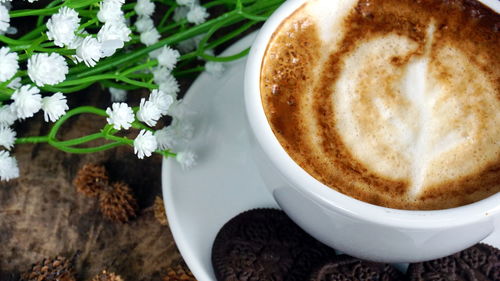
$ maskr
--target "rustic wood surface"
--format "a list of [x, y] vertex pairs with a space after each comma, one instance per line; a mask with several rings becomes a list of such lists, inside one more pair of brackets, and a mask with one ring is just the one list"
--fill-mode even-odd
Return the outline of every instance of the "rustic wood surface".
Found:
[[[121, 147], [109, 151], [86, 155], [78, 155], [61, 152], [46, 144], [17, 145], [12, 153], [17, 158], [21, 173], [18, 179], [0, 183], [0, 280], [8, 280], [8, 276], [27, 270], [31, 264], [44, 258], [59, 255], [70, 257], [77, 251], [81, 251], [76, 268], [78, 274], [76, 280], [89, 280], [96, 274], [104, 269], [116, 272], [126, 280], [161, 280], [167, 269], [180, 263], [182, 259], [176, 247], [168, 226], [163, 226], [155, 219], [152, 207], [156, 196], [161, 195], [161, 157], [157, 155], [143, 160], [137, 159], [131, 147]], [[111, 181], [123, 181], [129, 184], [137, 198], [140, 210], [137, 218], [125, 224], [108, 221], [99, 212], [97, 199], [86, 197], [76, 191], [72, 183], [77, 170], [86, 163], [100, 163], [107, 167]], [[60, 136], [67, 139], [98, 131], [105, 122], [104, 118], [82, 115], [69, 120], [63, 127]], [[70, 94], [69, 103], [71, 109], [78, 104], [93, 104], [104, 108], [110, 104], [109, 93], [101, 91], [97, 86], [85, 92]], [[42, 120], [42, 114], [38, 113], [35, 119], [19, 123], [16, 128], [18, 136], [41, 135], [47, 134], [49, 126]], [[141, 98], [139, 92], [133, 99]], [[138, 132], [131, 131], [131, 138]]]

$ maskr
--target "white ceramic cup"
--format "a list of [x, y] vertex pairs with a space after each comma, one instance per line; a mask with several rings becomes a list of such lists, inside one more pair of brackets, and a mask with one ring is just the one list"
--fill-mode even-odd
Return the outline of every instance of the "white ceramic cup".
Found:
[[[476, 203], [456, 208], [432, 211], [411, 211], [386, 208], [366, 203], [347, 196], [324, 185], [306, 172], [286, 153], [273, 133], [262, 106], [260, 91], [260, 76], [262, 61], [268, 43], [279, 24], [298, 8], [308, 0], [289, 0], [284, 3], [269, 19], [261, 29], [252, 47], [247, 63], [245, 77], [245, 103], [248, 120], [252, 131], [252, 145], [255, 157], [265, 184], [284, 211], [303, 229], [322, 242], [345, 253], [361, 258], [383, 262], [414, 262], [438, 258], [457, 252], [475, 244], [488, 236], [496, 229], [500, 230], [500, 192]], [[494, 0], [481, 1], [497, 12], [500, 12], [500, 1]]]

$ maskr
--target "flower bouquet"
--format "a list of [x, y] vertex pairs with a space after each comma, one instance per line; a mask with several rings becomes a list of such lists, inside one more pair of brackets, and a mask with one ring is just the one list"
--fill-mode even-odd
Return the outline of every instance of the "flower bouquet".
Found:
[[[175, 143], [188, 141], [193, 135], [192, 125], [182, 120], [187, 111], [178, 95], [180, 90], [178, 78], [206, 71], [214, 75], [221, 75], [224, 69], [223, 63], [241, 58], [247, 54], [249, 49], [227, 57], [221, 57], [214, 54], [214, 49], [230, 42], [249, 29], [265, 20], [284, 0], [217, 0], [201, 2], [197, 0], [64, 0], [42, 1], [0, 0], [0, 180], [8, 180], [19, 176], [19, 169], [15, 157], [11, 152], [15, 145], [26, 143], [46, 143], [57, 149], [71, 153], [91, 153], [110, 149], [123, 145], [132, 146], [138, 158], [150, 157], [154, 152], [167, 157], [174, 157], [185, 169], [195, 164], [196, 155], [189, 151], [174, 151]], [[58, 134], [60, 128], [68, 119], [81, 114], [93, 114], [107, 121], [99, 132], [67, 140]], [[110, 94], [110, 107], [102, 108], [86, 105], [68, 108], [67, 95], [87, 89], [98, 82]], [[50, 125], [49, 134], [40, 136], [18, 136], [14, 128], [17, 122], [22, 122], [40, 113]], [[127, 104], [127, 96], [145, 88], [149, 93], [149, 97], [140, 99], [138, 104]], [[169, 125], [159, 129], [158, 120], [168, 115]], [[135, 130], [137, 136], [131, 139], [123, 134], [123, 130]], [[101, 144], [94, 146], [88, 145], [97, 140], [102, 140]]]

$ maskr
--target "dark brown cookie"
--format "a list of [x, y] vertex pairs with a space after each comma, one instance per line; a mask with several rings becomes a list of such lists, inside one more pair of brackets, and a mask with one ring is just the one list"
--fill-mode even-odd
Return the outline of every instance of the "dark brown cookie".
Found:
[[411, 281], [425, 281], [429, 280], [436, 281], [445, 281], [449, 280], [458, 281], [500, 281], [500, 250], [488, 245], [480, 243], [463, 251], [457, 253], [453, 255], [438, 259], [419, 263], [410, 264], [407, 274]]
[[214, 242], [212, 250], [212, 264], [218, 281], [235, 281], [239, 280], [252, 281], [305, 281], [314, 267], [325, 260], [335, 256], [334, 250], [317, 241], [301, 229], [286, 216], [283, 211], [272, 209], [255, 209], [240, 214], [225, 224], [219, 232]]
[[394, 281], [406, 280], [405, 275], [388, 264], [365, 261], [345, 255], [340, 255], [332, 259], [319, 266], [311, 275], [309, 280], [312, 281]]

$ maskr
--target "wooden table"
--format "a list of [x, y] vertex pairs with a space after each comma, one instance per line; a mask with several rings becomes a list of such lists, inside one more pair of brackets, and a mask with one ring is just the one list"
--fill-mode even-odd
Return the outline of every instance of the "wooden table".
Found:
[[[6, 182], [0, 182], [0, 280], [6, 280], [7, 275], [28, 270], [31, 264], [44, 258], [58, 255], [71, 256], [77, 251], [81, 251], [76, 268], [78, 275], [77, 280], [89, 280], [96, 274], [104, 269], [118, 273], [126, 280], [161, 280], [168, 268], [182, 262], [168, 226], [161, 226], [154, 217], [152, 205], [156, 196], [161, 195], [161, 157], [157, 155], [143, 160], [137, 159], [131, 147], [120, 147], [109, 151], [86, 155], [67, 154], [45, 144], [17, 145], [12, 153], [17, 158], [20, 169], [20, 178]], [[125, 224], [108, 221], [99, 212], [97, 199], [86, 197], [76, 191], [72, 183], [77, 170], [86, 163], [101, 163], [106, 166], [113, 181], [125, 181], [132, 188], [139, 204], [139, 214], [137, 218]], [[98, 131], [105, 122], [104, 118], [84, 115], [70, 120], [62, 129], [61, 134], [62, 138], [67, 139]], [[100, 90], [98, 86], [94, 86], [84, 92], [69, 94], [69, 102], [70, 108], [80, 105], [95, 105], [105, 109], [110, 103], [109, 94]], [[35, 118], [16, 123], [17, 136], [46, 135], [49, 127], [43, 120], [42, 113], [38, 113]], [[133, 100], [137, 101], [142, 96], [147, 96], [147, 93], [135, 93]], [[132, 131], [131, 138], [138, 132]]]

